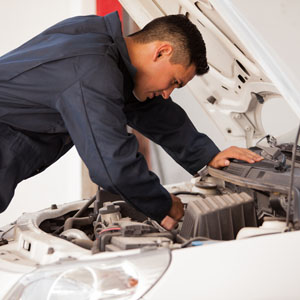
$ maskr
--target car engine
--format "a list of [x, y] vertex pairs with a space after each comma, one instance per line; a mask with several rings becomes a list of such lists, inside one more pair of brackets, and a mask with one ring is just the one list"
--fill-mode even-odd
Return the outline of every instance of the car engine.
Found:
[[107, 251], [115, 251], [146, 247], [166, 247], [173, 249], [215, 242], [246, 238], [259, 235], [270, 234], [299, 229], [300, 207], [300, 170], [299, 165], [300, 151], [297, 147], [296, 154], [292, 192], [290, 192], [291, 172], [292, 144], [264, 146], [250, 148], [264, 157], [263, 161], [252, 164], [236, 160], [232, 160], [229, 166], [222, 169], [207, 167], [202, 170], [189, 182], [166, 186], [169, 192], [174, 194], [181, 198], [185, 208], [185, 214], [175, 230], [167, 231], [155, 221], [150, 219], [116, 195], [99, 188], [96, 196], [86, 202], [79, 211], [70, 211], [58, 217], [44, 220], [40, 225], [40, 229], [96, 253]]

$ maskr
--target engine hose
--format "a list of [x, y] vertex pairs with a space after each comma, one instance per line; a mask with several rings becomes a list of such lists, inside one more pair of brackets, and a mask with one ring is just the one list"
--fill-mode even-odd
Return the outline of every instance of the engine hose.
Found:
[[[86, 210], [96, 199], [96, 195], [94, 196], [89, 200], [86, 203], [83, 207], [81, 207], [73, 217], [73, 218], [80, 217]], [[52, 233], [55, 235], [61, 233], [64, 228], [64, 225], [61, 226]]]
[[122, 234], [118, 232], [110, 233], [106, 232], [108, 233], [104, 233], [100, 235], [99, 235], [93, 243], [92, 250], [92, 254], [95, 254], [100, 252], [104, 252], [105, 250], [105, 246], [110, 243], [112, 237], [115, 236], [119, 236]]
[[79, 210], [78, 211], [73, 217], [80, 217], [86, 210], [96, 199], [96, 195], [94, 196], [89, 200], [88, 201], [83, 207]]
[[93, 241], [84, 239], [74, 239], [72, 240], [71, 241], [71, 242], [77, 245], [86, 249], [91, 250], [93, 246]]
[[74, 217], [68, 218], [65, 222], [64, 227], [64, 231], [68, 230], [69, 229], [73, 228], [73, 225], [79, 225], [81, 226], [88, 225], [92, 224], [94, 218], [92, 217], [94, 216], [90, 216], [88, 217], [84, 217], [78, 218]]
[[172, 194], [176, 196], [179, 195], [190, 195], [199, 196], [203, 196], [204, 194], [197, 192], [182, 191], [178, 191], [176, 192], [172, 192]]
[[141, 235], [144, 237], [164, 237], [169, 239], [173, 241], [174, 241], [176, 237], [176, 232], [174, 235], [173, 233], [169, 231], [164, 231], [166, 232], [160, 232], [148, 233]]

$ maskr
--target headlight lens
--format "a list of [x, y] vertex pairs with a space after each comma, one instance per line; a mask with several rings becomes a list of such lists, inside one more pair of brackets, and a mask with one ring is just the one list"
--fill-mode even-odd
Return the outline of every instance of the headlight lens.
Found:
[[82, 261], [70, 261], [41, 267], [33, 272], [27, 274], [16, 284], [5, 298], [7, 300], [21, 299], [22, 300], [39, 300], [43, 299], [52, 300], [87, 299], [85, 300], [112, 299], [138, 299], [144, 294], [153, 286], [166, 270], [170, 262], [170, 251], [167, 249], [152, 250], [142, 251], [137, 254], [133, 254], [105, 259], [93, 259]]

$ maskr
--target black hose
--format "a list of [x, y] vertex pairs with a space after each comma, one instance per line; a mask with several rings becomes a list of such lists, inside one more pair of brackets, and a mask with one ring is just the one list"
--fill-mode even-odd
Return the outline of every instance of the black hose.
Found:
[[205, 196], [201, 193], [197, 192], [181, 191], [176, 191], [178, 192], [172, 192], [172, 194], [176, 196], [179, 195], [188, 195], [201, 196]]
[[[94, 196], [89, 200], [88, 201], [83, 207], [81, 207], [73, 217], [73, 218], [80, 217], [86, 210], [96, 199], [96, 195]], [[52, 233], [55, 235], [60, 234], [64, 228], [64, 225], [61, 226]]]
[[86, 210], [96, 199], [96, 195], [94, 196], [89, 200], [88, 201], [73, 217], [80, 217]]

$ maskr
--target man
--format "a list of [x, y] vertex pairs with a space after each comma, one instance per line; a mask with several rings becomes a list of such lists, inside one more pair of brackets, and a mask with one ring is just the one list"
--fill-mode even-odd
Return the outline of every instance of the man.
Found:
[[183, 207], [179, 198], [169, 194], [161, 185], [156, 175], [148, 170], [146, 162], [142, 155], [137, 151], [138, 145], [135, 137], [127, 133], [125, 126], [129, 125], [162, 146], [176, 161], [192, 174], [207, 164], [217, 168], [230, 164], [228, 158], [235, 158], [253, 162], [260, 160], [259, 156], [246, 149], [232, 147], [221, 152], [209, 138], [196, 130], [183, 110], [169, 98], [173, 89], [182, 87], [196, 75], [201, 75], [208, 71], [204, 42], [196, 27], [181, 15], [164, 17], [154, 20], [141, 31], [124, 39], [117, 14], [113, 13], [105, 17], [89, 16], [68, 19], [53, 26], [20, 47], [0, 58], [0, 211], [5, 210], [13, 196], [15, 187], [19, 182], [40, 172], [49, 166], [75, 145], [81, 157], [87, 166], [92, 180], [105, 189], [118, 194], [145, 214], [158, 221], [167, 229], [172, 229], [183, 214]]

